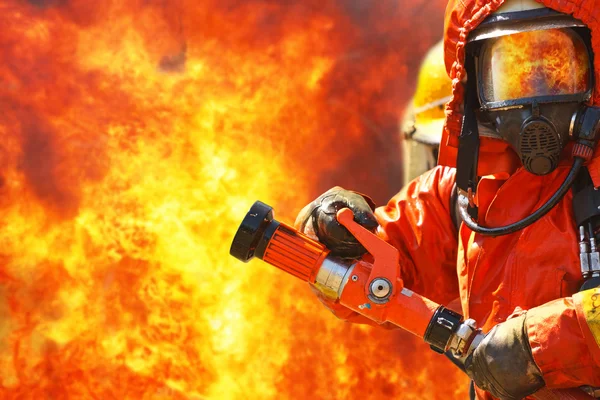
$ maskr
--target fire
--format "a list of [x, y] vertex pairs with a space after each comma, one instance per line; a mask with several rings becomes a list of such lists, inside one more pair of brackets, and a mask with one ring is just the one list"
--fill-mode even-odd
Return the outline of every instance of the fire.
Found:
[[489, 42], [484, 51], [483, 59], [484, 64], [483, 69], [485, 98], [491, 101], [507, 100], [547, 95], [560, 95], [582, 93], [589, 89], [590, 65], [589, 58], [585, 44], [573, 31], [564, 29], [548, 30], [525, 32], [502, 37]]
[[[398, 115], [410, 92], [419, 58], [441, 33], [442, 2], [380, 2], [366, 9], [338, 2], [198, 1], [91, 2], [86, 0], [5, 0], [0, 3], [0, 111], [0, 203], [2, 219], [0, 241], [0, 399], [211, 399], [464, 398], [467, 380], [443, 359], [406, 334], [344, 324], [327, 313], [304, 285], [262, 263], [241, 264], [227, 254], [232, 237], [248, 207], [258, 198], [274, 206], [281, 221], [291, 221], [300, 207], [329, 186], [338, 184], [373, 194], [381, 203], [399, 188], [398, 156], [394, 151]], [[405, 16], [431, 15], [438, 30], [413, 25]], [[412, 36], [423, 42], [407, 43]]]

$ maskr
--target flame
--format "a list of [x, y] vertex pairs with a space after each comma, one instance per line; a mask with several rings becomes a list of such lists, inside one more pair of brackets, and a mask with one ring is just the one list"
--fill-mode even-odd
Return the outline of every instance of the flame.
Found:
[[564, 29], [551, 29], [548, 30], [525, 32], [502, 37], [490, 42], [487, 50], [485, 50], [483, 67], [485, 98], [491, 101], [511, 100], [536, 96], [559, 95], [582, 93], [589, 89], [590, 63], [586, 47], [582, 40], [572, 31]]
[[[464, 398], [467, 381], [451, 366], [407, 334], [345, 324], [327, 313], [304, 285], [259, 261], [244, 265], [227, 255], [232, 237], [249, 206], [258, 198], [274, 206], [279, 220], [291, 221], [300, 207], [333, 183], [369, 192], [381, 201], [398, 189], [397, 154], [389, 149], [395, 147], [397, 118], [409, 94], [420, 56], [441, 32], [442, 2], [377, 2], [371, 9], [339, 2], [301, 1], [170, 1], [4, 0], [0, 5], [0, 46], [3, 56], [0, 66], [0, 204], [2, 219], [0, 234], [0, 399], [205, 399]], [[439, 30], [413, 25], [409, 16], [431, 15]], [[422, 37], [418, 43], [407, 42], [407, 37]]]

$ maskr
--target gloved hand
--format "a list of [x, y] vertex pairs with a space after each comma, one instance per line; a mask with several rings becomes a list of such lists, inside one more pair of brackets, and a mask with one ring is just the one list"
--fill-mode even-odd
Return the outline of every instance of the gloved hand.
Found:
[[296, 229], [321, 242], [330, 250], [332, 255], [344, 258], [356, 258], [362, 256], [367, 250], [352, 236], [348, 230], [337, 221], [336, 212], [343, 208], [350, 208], [354, 213], [354, 220], [371, 231], [375, 230], [378, 224], [373, 212], [375, 207], [373, 201], [369, 198], [360, 194], [338, 187], [334, 187], [320, 196], [301, 210], [295, 222]]
[[491, 393], [494, 397], [504, 400], [520, 400], [546, 386], [540, 371], [533, 358], [530, 346], [525, 322], [527, 314], [523, 315], [510, 319], [494, 327], [486, 336], [465, 363], [466, 370], [468, 374], [479, 388]]

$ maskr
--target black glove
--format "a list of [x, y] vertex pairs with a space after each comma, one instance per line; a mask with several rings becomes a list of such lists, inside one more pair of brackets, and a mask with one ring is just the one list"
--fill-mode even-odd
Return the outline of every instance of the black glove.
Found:
[[495, 397], [502, 400], [519, 400], [541, 389], [545, 384], [540, 370], [534, 361], [530, 347], [525, 323], [526, 315], [522, 315], [508, 320], [498, 325], [492, 329], [465, 362], [465, 366], [468, 374], [479, 388], [491, 393]]
[[295, 227], [304, 233], [320, 241], [330, 250], [331, 254], [344, 258], [357, 258], [366, 253], [366, 249], [352, 236], [348, 230], [337, 221], [336, 214], [340, 209], [349, 208], [354, 212], [354, 220], [371, 231], [377, 229], [378, 223], [373, 213], [375, 207], [373, 201], [367, 197], [360, 194], [337, 187], [333, 187], [301, 210], [295, 222]]

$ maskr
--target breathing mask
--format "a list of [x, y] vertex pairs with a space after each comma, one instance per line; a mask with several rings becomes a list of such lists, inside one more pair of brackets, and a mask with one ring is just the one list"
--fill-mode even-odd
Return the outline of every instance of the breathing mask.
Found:
[[592, 87], [592, 66], [586, 42], [590, 38], [587, 29], [576, 26], [577, 20], [572, 20], [577, 32], [573, 27], [528, 31], [488, 39], [483, 42], [478, 54], [476, 68], [478, 80], [478, 94], [481, 106], [480, 118], [497, 132], [498, 137], [510, 143], [519, 156], [526, 170], [537, 175], [546, 175], [557, 167], [560, 156], [570, 137], [577, 134], [570, 129], [572, 120], [576, 118], [583, 102], [590, 99]]

